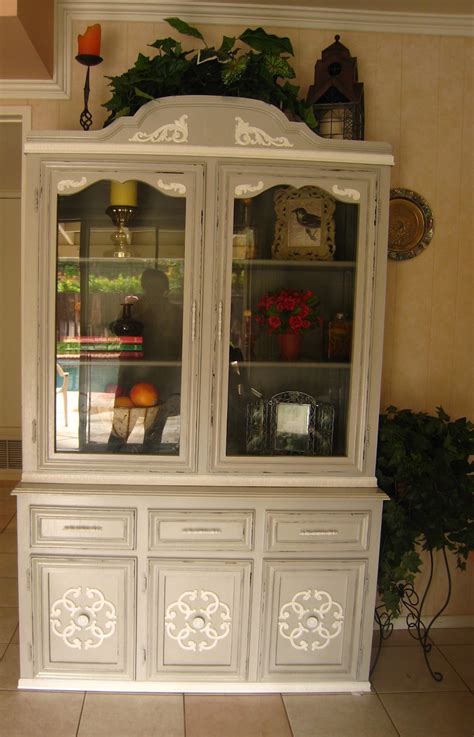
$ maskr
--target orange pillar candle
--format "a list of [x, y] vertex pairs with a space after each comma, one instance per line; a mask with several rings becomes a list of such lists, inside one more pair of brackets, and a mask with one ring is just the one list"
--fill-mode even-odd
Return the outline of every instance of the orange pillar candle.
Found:
[[83, 35], [78, 35], [78, 55], [100, 56], [101, 32], [101, 28], [100, 24], [94, 24], [96, 25], [89, 26]]
[[115, 180], [111, 181], [110, 194], [110, 206], [124, 206], [135, 207], [137, 204], [137, 182], [132, 180], [127, 181], [122, 183]]

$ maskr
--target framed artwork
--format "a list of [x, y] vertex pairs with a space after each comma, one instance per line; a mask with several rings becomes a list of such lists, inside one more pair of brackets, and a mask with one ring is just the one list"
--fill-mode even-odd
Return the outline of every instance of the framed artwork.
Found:
[[276, 455], [315, 455], [316, 426], [316, 400], [309, 395], [301, 392], [289, 391], [274, 395], [268, 403], [269, 439], [269, 453]]
[[318, 187], [310, 186], [305, 186], [301, 188], [288, 187], [276, 190], [274, 197], [274, 204], [276, 217], [274, 239], [272, 247], [272, 255], [274, 259], [289, 260], [333, 260], [335, 253], [335, 225], [334, 221], [335, 199]]

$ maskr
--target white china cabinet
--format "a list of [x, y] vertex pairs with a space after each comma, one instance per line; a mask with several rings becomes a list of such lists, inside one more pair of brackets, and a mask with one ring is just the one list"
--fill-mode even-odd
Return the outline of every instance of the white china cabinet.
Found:
[[23, 382], [24, 470], [18, 488], [22, 687], [92, 690], [238, 692], [367, 690], [382, 500], [374, 475], [383, 328], [390, 149], [384, 144], [323, 139], [260, 101], [207, 97], [176, 97], [148, 103], [135, 115], [98, 132], [33, 132], [26, 141], [27, 198], [23, 252]]

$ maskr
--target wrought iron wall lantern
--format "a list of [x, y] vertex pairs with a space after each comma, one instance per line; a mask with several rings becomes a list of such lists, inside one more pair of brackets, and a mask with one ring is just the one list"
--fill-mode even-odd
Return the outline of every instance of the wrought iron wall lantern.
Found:
[[318, 123], [318, 134], [326, 138], [364, 140], [364, 96], [363, 83], [358, 81], [357, 61], [356, 57], [352, 57], [349, 50], [340, 41], [340, 35], [335, 35], [335, 42], [323, 50], [321, 59], [316, 62], [315, 68], [314, 83], [309, 89], [307, 97], [307, 103], [311, 104]]

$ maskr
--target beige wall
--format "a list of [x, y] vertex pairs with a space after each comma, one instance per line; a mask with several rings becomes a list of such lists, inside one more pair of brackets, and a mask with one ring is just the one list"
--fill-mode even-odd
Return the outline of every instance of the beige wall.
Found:
[[[366, 112], [366, 139], [389, 141], [392, 145], [396, 159], [391, 186], [414, 189], [430, 203], [435, 217], [435, 234], [429, 248], [416, 258], [403, 262], [389, 261], [383, 379], [381, 409], [391, 404], [431, 412], [440, 404], [451, 417], [467, 416], [474, 420], [473, 377], [473, 291], [474, 280], [472, 236], [473, 224], [472, 154], [473, 42], [469, 38], [347, 32], [341, 34], [341, 40], [358, 59], [359, 77], [365, 86]], [[102, 22], [102, 65], [91, 70], [91, 106], [95, 128], [100, 127], [107, 114], [99, 105], [110, 97], [104, 75], [120, 74], [132, 65], [139, 51], [150, 54], [147, 44], [174, 31], [165, 24]], [[72, 98], [68, 101], [32, 100], [32, 124], [35, 129], [79, 128], [78, 119], [83, 106], [84, 68], [73, 62]], [[313, 79], [314, 65], [322, 50], [333, 41], [338, 29], [327, 31], [288, 29], [295, 51], [294, 65], [303, 96]], [[457, 576], [452, 606], [444, 613], [458, 614], [473, 613], [474, 567], [472, 563], [468, 574]], [[223, 34], [236, 35], [245, 27], [199, 26], [209, 44], [219, 42]], [[86, 27], [86, 20], [73, 26], [74, 37]], [[268, 32], [283, 35], [283, 29], [266, 26]]]
[[[431, 412], [440, 404], [451, 417], [468, 416], [474, 419], [472, 300], [474, 277], [472, 238], [473, 224], [472, 154], [473, 42], [470, 38], [346, 32], [340, 38], [358, 59], [359, 75], [365, 86], [366, 110], [366, 138], [392, 143], [396, 160], [392, 175], [392, 186], [413, 189], [427, 199], [435, 216], [435, 235], [428, 249], [416, 258], [403, 262], [389, 261], [383, 380], [381, 409], [391, 404]], [[95, 127], [101, 127], [107, 112], [100, 105], [110, 97], [106, 75], [120, 74], [132, 65], [139, 51], [146, 54], [155, 53], [146, 45], [159, 37], [175, 33], [167, 24], [102, 22], [103, 64], [91, 70], [91, 106]], [[73, 62], [72, 97], [67, 101], [31, 101], [33, 129], [78, 129], [78, 118], [83, 106], [84, 67]], [[289, 29], [288, 33], [295, 50], [294, 66], [303, 95], [313, 80], [314, 65], [322, 50], [333, 41], [335, 32]], [[208, 43], [219, 42], [224, 33], [238, 34], [244, 27], [199, 26]], [[86, 20], [73, 24], [74, 39], [86, 27]], [[282, 29], [267, 27], [267, 31], [282, 35]]]

